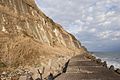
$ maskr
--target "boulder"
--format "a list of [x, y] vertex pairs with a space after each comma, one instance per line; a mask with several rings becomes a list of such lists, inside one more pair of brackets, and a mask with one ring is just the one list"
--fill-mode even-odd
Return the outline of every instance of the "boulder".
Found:
[[110, 70], [114, 71], [114, 66], [112, 64], [109, 69]]
[[91, 55], [91, 60], [94, 61], [96, 60], [96, 57], [92, 56]]
[[103, 66], [107, 68], [107, 64], [105, 60], [102, 64], [103, 64]]
[[120, 69], [116, 69], [115, 72], [118, 72], [116, 73], [120, 74]]
[[99, 65], [101, 63], [101, 59], [96, 59], [96, 61]]

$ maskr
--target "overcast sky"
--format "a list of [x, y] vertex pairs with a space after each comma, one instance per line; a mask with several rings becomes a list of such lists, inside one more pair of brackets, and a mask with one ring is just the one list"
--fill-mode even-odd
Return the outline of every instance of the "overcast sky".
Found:
[[78, 40], [80, 40], [81, 43], [87, 47], [89, 51], [120, 51], [120, 0], [36, 0], [36, 2], [40, 8], [45, 14], [51, 18], [56, 22], [62, 25], [64, 29], [71, 33], [75, 35]]

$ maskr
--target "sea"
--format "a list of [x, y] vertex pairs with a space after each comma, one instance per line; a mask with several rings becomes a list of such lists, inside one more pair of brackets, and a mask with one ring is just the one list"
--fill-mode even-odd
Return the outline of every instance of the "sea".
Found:
[[115, 68], [119, 68], [120, 70], [120, 52], [92, 52], [92, 56], [93, 55], [97, 58], [101, 59], [102, 61], [106, 61], [109, 68], [112, 64]]

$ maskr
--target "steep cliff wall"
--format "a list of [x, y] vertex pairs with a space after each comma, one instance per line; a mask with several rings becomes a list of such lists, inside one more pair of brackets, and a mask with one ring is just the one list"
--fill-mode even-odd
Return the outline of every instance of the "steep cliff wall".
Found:
[[52, 45], [56, 44], [57, 45], [61, 45], [72, 48], [80, 48], [80, 43], [73, 37], [70, 34], [63, 30], [61, 26], [55, 23], [50, 19], [43, 14], [40, 10], [38, 10], [34, 2], [34, 0], [1, 0], [0, 11], [0, 24], [2, 24], [1, 27], [0, 31], [4, 31], [4, 32], [8, 33], [13, 36], [18, 34], [22, 31], [26, 32], [26, 34], [27, 34], [34, 38], [43, 43], [48, 43], [46, 44]]
[[81, 45], [79, 41], [71, 34], [65, 31], [60, 25], [53, 22], [53, 20], [52, 20], [39, 10], [36, 5], [34, 0], [0, 0], [0, 59], [8, 65], [13, 65], [13, 64], [17, 66], [18, 65], [27, 64], [25, 63], [32, 65], [41, 63], [41, 65], [43, 61], [46, 66], [48, 61], [49, 63], [49, 59], [56, 59], [61, 56], [71, 56], [79, 53], [81, 52], [82, 54], [85, 50]]

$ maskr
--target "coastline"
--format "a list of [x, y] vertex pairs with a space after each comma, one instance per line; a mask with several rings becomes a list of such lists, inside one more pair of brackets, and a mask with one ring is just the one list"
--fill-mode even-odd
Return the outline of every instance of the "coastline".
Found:
[[106, 68], [108, 68], [110, 71], [112, 68], [112, 72], [113, 71], [120, 75], [120, 68], [116, 68], [114, 65], [110, 64], [108, 64], [108, 62], [104, 60], [103, 61], [100, 57], [96, 56], [93, 52], [89, 52], [91, 53], [88, 53], [91, 60], [96, 61], [98, 62], [96, 63], [99, 63], [103, 65], [105, 64]]
[[[119, 68], [120, 68], [120, 57], [119, 59], [120, 53], [119, 55], [120, 52], [92, 52], [91, 54], [97, 58], [97, 59], [101, 59], [102, 62], [106, 61], [107, 62], [107, 66], [110, 67], [111, 65], [115, 65], [114, 66], [116, 69]], [[117, 55], [117, 56], [116, 57], [116, 55]]]
[[[104, 74], [104, 69], [110, 73], [106, 75], [109, 77], [112, 77], [109, 75], [116, 76], [117, 78], [117, 75], [119, 79], [120, 77], [120, 69], [117, 68], [116, 70], [112, 64], [109, 68], [107, 65], [106, 61], [102, 61], [101, 59], [96, 57], [96, 56], [91, 54], [91, 53], [88, 52], [80, 55], [78, 55], [74, 56], [64, 64], [61, 68], [58, 73], [52, 75], [56, 78], [55, 80], [57, 79], [58, 80], [57, 78], [59, 78], [59, 76], [63, 76], [63, 75], [68, 73], [66, 73], [68, 68], [69, 71], [69, 67], [67, 65], [71, 66], [69, 65], [71, 65], [71, 62], [73, 66], [78, 65], [85, 66], [87, 67], [83, 68], [85, 67], [81, 67], [80, 70], [84, 73], [86, 73], [87, 69], [89, 70], [90, 68], [90, 73], [88, 70], [87, 74], [84, 74], [84, 76], [88, 74], [89, 73], [90, 75], [92, 71], [93, 73], [95, 68], [96, 69], [98, 70], [95, 70], [96, 73], [97, 71], [97, 74], [92, 74], [95, 75], [100, 74], [100, 76], [102, 76], [102, 72], [101, 74], [102, 70]], [[1, 75], [2, 77], [0, 78], [6, 78], [4, 79], [11, 78], [10, 76], [10, 75], [13, 76], [12, 78], [18, 78], [13, 80], [25, 80], [27, 76], [28, 77], [32, 77], [33, 79], [33, 80], [40, 77], [39, 75], [42, 73], [39, 74], [39, 72], [36, 77], [34, 77], [32, 72], [28, 70], [26, 70], [18, 69], [17, 71], [19, 72], [15, 73], [11, 72], [11, 74], [9, 73], [10, 74], [9, 76], [7, 72], [2, 72]], [[48, 73], [47, 77], [44, 77], [47, 79], [49, 75]], [[75, 70], [77, 69], [73, 67], [72, 70], [76, 69]], [[86, 66], [87, 64], [89, 66]], [[74, 72], [77, 73], [77, 72], [78, 71]], [[100, 71], [99, 69], [100, 66]], [[25, 79], [20, 79], [23, 78]], [[69, 79], [72, 80], [74, 79]], [[79, 72], [78, 74], [80, 74]], [[77, 61], [77, 64], [76, 63]], [[78, 63], [79, 62], [81, 63]], [[76, 65], [73, 65], [74, 64]], [[84, 64], [86, 65], [83, 65]], [[16, 75], [18, 76], [15, 76]]]
[[89, 53], [86, 53], [82, 55], [78, 55], [71, 58], [68, 64], [68, 65], [67, 69], [65, 73], [63, 73], [54, 80], [67, 80], [65, 79], [70, 80], [81, 80], [79, 79], [84, 80], [120, 80], [120, 69], [116, 69], [115, 71], [114, 66], [107, 67], [106, 61], [102, 62], [101, 59], [96, 59], [96, 57], [92, 55], [92, 54], [88, 52]]

